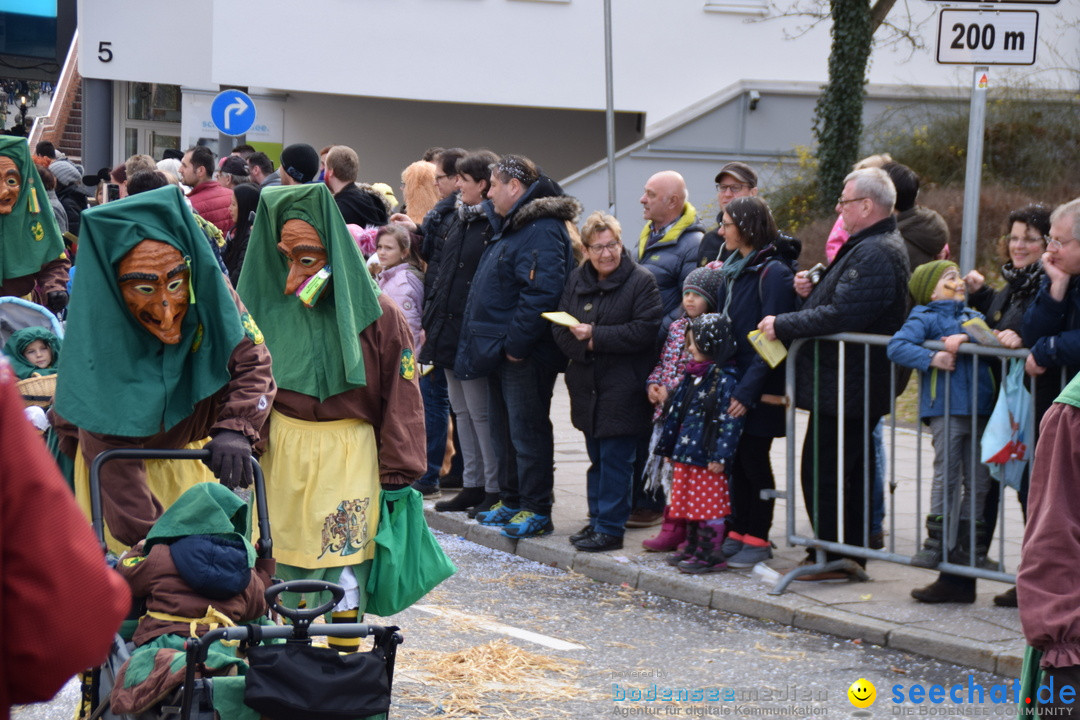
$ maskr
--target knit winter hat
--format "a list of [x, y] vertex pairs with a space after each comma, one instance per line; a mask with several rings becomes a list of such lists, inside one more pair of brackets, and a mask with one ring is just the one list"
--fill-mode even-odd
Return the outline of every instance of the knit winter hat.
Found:
[[917, 267], [912, 274], [908, 283], [910, 292], [916, 304], [923, 305], [929, 303], [933, 292], [942, 275], [950, 268], [959, 269], [956, 263], [946, 260], [935, 260], [923, 264]]
[[78, 183], [83, 179], [83, 169], [66, 160], [58, 160], [51, 163], [50, 169], [60, 186], [66, 186]]
[[716, 363], [721, 364], [726, 362], [735, 354], [735, 343], [731, 321], [727, 316], [716, 313], [708, 313], [695, 318], [691, 324], [694, 342], [702, 353]]
[[708, 267], [701, 267], [695, 269], [688, 274], [683, 284], [683, 292], [691, 291], [704, 298], [709, 304], [710, 309], [717, 309], [717, 291], [722, 278], [719, 270]]
[[280, 169], [301, 184], [312, 182], [315, 178], [319, 170], [319, 157], [317, 151], [310, 145], [298, 142], [283, 149], [280, 159]]

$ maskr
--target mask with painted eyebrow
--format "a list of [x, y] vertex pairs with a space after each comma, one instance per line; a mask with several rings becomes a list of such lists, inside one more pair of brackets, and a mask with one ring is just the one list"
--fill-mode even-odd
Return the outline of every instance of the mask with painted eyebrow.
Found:
[[18, 201], [21, 191], [22, 177], [14, 160], [6, 155], [0, 155], [0, 215], [10, 214]]
[[190, 271], [181, 252], [167, 243], [147, 239], [137, 244], [126, 254], [117, 267], [119, 284], [123, 298], [129, 310], [138, 322], [150, 333], [166, 344], [178, 344], [181, 338], [181, 326], [190, 304]]

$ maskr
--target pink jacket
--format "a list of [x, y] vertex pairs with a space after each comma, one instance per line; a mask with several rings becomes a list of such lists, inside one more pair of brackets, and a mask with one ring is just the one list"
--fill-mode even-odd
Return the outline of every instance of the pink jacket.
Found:
[[377, 279], [378, 285], [402, 309], [412, 333], [415, 354], [418, 356], [425, 338], [421, 325], [423, 306], [424, 288], [422, 275], [405, 261], [380, 272]]
[[[685, 315], [673, 321], [669, 327], [667, 338], [663, 346], [658, 363], [648, 378], [646, 386], [654, 384], [661, 385], [667, 388], [669, 395], [677, 388], [685, 371], [685, 366], [690, 357], [685, 345], [685, 332], [691, 321], [689, 317]], [[653, 421], [657, 420], [662, 416], [663, 407], [657, 407], [654, 412]]]

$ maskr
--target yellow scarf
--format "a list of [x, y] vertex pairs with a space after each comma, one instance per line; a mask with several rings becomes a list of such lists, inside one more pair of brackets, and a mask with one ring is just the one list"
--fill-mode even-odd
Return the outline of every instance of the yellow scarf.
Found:
[[[697, 211], [691, 203], [685, 201], [682, 214], [678, 220], [653, 247], [677, 241], [687, 227], [697, 221]], [[638, 256], [639, 260], [644, 256], [646, 247], [653, 225], [651, 221], [642, 228], [639, 240]]]

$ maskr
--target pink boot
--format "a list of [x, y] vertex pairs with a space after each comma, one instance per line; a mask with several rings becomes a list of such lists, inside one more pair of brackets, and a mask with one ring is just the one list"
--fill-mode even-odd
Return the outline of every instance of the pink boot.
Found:
[[677, 549], [686, 539], [686, 520], [681, 518], [674, 518], [670, 517], [669, 507], [665, 507], [663, 524], [659, 533], [656, 537], [642, 541], [642, 545], [646, 550], [656, 552], [669, 552]]

